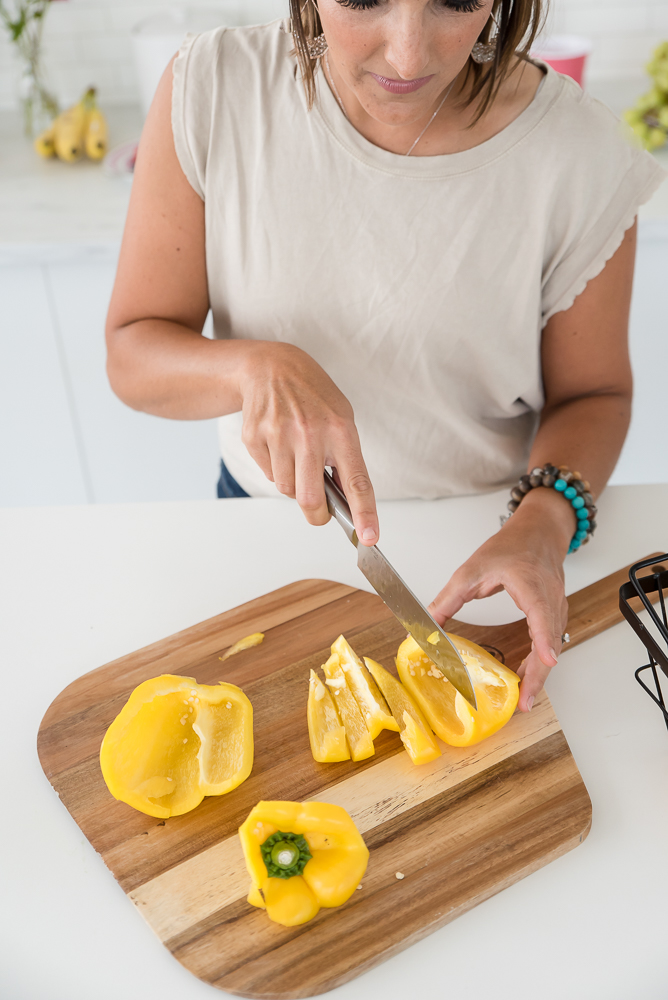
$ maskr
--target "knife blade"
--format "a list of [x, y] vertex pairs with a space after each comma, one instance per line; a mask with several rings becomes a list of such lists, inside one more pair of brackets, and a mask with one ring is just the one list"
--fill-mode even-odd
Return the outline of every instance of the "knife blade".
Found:
[[[404, 582], [377, 546], [366, 546], [359, 544], [347, 500], [329, 473], [324, 471], [325, 489], [329, 511], [341, 526], [356, 549], [358, 567], [381, 598], [422, 649], [473, 708], [477, 709], [475, 690], [466, 666], [450, 639]], [[433, 643], [427, 640], [436, 632], [438, 636], [437, 641]]]

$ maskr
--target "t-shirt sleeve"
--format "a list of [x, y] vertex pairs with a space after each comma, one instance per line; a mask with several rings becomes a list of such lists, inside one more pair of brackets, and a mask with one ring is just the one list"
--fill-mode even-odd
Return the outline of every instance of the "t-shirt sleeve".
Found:
[[225, 27], [199, 35], [187, 35], [173, 66], [172, 115], [172, 128], [176, 153], [180, 165], [189, 183], [201, 199], [205, 201], [206, 183], [206, 171], [213, 104], [216, 91], [216, 72], [222, 39]]
[[[555, 185], [552, 204], [553, 220], [552, 233], [546, 252], [543, 269], [542, 310], [543, 325], [556, 313], [570, 308], [587, 283], [599, 274], [619, 247], [627, 230], [632, 226], [639, 209], [666, 179], [668, 175], [651, 154], [632, 145], [623, 134], [621, 123], [603, 104], [583, 94], [578, 110], [560, 131], [566, 144], [557, 160], [565, 157], [570, 164], [570, 170], [560, 170], [560, 180]], [[574, 112], [573, 102], [569, 102], [569, 111]]]

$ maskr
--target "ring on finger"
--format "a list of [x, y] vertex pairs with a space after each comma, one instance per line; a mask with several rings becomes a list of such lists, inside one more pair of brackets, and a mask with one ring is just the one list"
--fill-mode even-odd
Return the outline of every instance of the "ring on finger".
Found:
[[571, 642], [570, 636], [568, 632], [566, 632], [561, 635], [561, 641], [563, 644], [567, 644]]

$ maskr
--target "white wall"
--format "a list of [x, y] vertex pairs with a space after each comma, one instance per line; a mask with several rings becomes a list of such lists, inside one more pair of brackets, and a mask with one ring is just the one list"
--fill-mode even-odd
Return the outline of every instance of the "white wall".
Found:
[[[96, 85], [103, 104], [137, 103], [139, 99], [130, 34], [132, 27], [145, 18], [173, 7], [196, 7], [218, 9], [224, 14], [244, 4], [244, 0], [128, 0], [66, 0], [53, 3], [47, 14], [44, 35], [44, 60], [47, 78], [60, 101], [64, 104], [77, 100], [88, 86]], [[0, 27], [0, 109], [15, 107], [18, 80], [18, 62], [4, 31]], [[253, 9], [263, 12], [257, 22], [264, 22], [287, 14], [289, 0], [250, 0]]]
[[[48, 13], [45, 35], [46, 67], [54, 88], [63, 103], [76, 99], [88, 85], [98, 85], [103, 102], [118, 104], [137, 101], [137, 89], [129, 33], [132, 26], [144, 17], [177, 4], [178, 0], [68, 0], [53, 4]], [[553, 0], [552, 27], [562, 33], [584, 34], [594, 39], [595, 49], [591, 64], [590, 79], [621, 77], [642, 79], [642, 69], [653, 47], [668, 36], [668, 0]], [[11, 47], [4, 36], [0, 40], [0, 108], [14, 106], [17, 81], [17, 68]], [[200, 0], [204, 5], [215, 6], [225, 0]]]
[[620, 78], [642, 79], [644, 66], [648, 61], [652, 50], [660, 41], [668, 39], [668, 0], [554, 0], [548, 27], [555, 33], [588, 36], [595, 44], [589, 68], [589, 80]]

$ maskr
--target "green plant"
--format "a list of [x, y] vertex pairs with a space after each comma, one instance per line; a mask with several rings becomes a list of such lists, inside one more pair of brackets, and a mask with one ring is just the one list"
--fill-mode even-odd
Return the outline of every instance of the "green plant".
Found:
[[45, 16], [51, 0], [0, 0], [0, 20], [4, 24], [24, 63], [21, 85], [21, 96], [23, 105], [26, 133], [31, 136], [57, 115], [59, 110], [57, 101], [48, 89], [44, 81], [41, 63], [42, 37]]
[[653, 81], [653, 88], [637, 99], [635, 107], [624, 112], [623, 117], [644, 147], [649, 150], [654, 150], [663, 146], [668, 138], [668, 41], [658, 46], [646, 68]]

